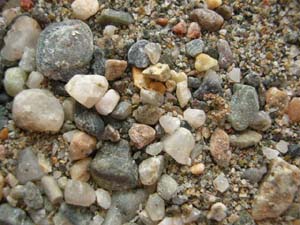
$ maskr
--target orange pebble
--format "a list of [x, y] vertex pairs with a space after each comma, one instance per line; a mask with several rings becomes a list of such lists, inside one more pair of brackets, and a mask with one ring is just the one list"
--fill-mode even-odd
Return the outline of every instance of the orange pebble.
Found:
[[187, 26], [185, 22], [182, 21], [180, 22], [173, 27], [172, 30], [175, 34], [179, 35], [183, 35], [187, 33], [187, 29], [186, 25]]
[[164, 94], [166, 90], [166, 88], [164, 84], [160, 82], [151, 82], [149, 86], [149, 89], [153, 90], [162, 94]]
[[0, 132], [0, 138], [1, 140], [5, 140], [8, 139], [8, 132], [9, 132], [8, 128], [3, 128]]
[[166, 26], [168, 23], [168, 19], [166, 18], [158, 18], [156, 21], [157, 24], [162, 26]]

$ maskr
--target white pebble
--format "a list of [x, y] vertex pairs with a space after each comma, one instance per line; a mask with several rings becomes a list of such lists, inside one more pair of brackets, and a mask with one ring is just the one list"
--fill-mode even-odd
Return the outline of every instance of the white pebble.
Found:
[[266, 158], [270, 160], [274, 159], [278, 157], [279, 153], [278, 151], [267, 147], [263, 147], [262, 150], [263, 153]]
[[115, 108], [117, 105], [120, 99], [120, 96], [117, 91], [116, 91], [112, 89], [108, 90], [106, 94], [97, 102], [95, 106], [98, 113], [102, 115], [107, 115], [111, 113]]
[[97, 12], [99, 9], [99, 4], [98, 0], [75, 0], [71, 5], [71, 7], [76, 18], [83, 20], [85, 20], [97, 13]]
[[34, 71], [32, 72], [31, 72], [26, 83], [27, 87], [31, 89], [36, 88], [40, 88], [42, 83], [44, 79], [44, 77], [40, 72]]
[[213, 183], [215, 187], [219, 192], [224, 193], [229, 187], [229, 183], [225, 175], [223, 174], [225, 173], [221, 173], [216, 179], [214, 179]]
[[283, 154], [287, 153], [288, 149], [288, 147], [289, 143], [283, 140], [280, 140], [276, 145], [276, 149]]
[[240, 83], [241, 76], [241, 72], [240, 68], [234, 68], [227, 74], [230, 80], [236, 83]]
[[192, 127], [196, 129], [200, 127], [205, 123], [206, 117], [204, 110], [194, 109], [189, 108], [185, 110], [183, 116], [184, 114], [184, 120], [186, 120]]
[[103, 189], [98, 189], [95, 191], [96, 195], [97, 202], [99, 206], [105, 209], [109, 209], [111, 205], [111, 197], [109, 192]]
[[167, 115], [164, 115], [160, 117], [159, 122], [160, 124], [163, 128], [166, 133], [170, 134], [172, 133], [180, 127], [180, 120], [178, 118]]

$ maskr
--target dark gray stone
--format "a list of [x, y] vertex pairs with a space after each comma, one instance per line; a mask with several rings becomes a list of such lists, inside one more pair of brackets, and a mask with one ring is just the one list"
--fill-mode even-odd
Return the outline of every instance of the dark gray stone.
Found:
[[0, 224], [3, 225], [34, 225], [31, 220], [27, 217], [26, 213], [21, 209], [12, 207], [8, 204], [3, 204], [1, 205], [0, 206]]
[[58, 80], [67, 81], [76, 74], [85, 74], [88, 72], [89, 64], [92, 58], [94, 45], [93, 44], [93, 35], [88, 25], [79, 20], [68, 20], [61, 22], [52, 24], [45, 28], [40, 35], [37, 47], [36, 60], [38, 71], [51, 79]]
[[50, 80], [51, 91], [55, 94], [53, 95], [65, 96], [63, 97], [68, 97], [69, 95], [65, 89], [65, 87], [66, 83], [60, 81], [54, 80]]
[[131, 14], [127, 12], [114, 10], [112, 9], [106, 9], [102, 11], [100, 16], [97, 17], [96, 21], [101, 24], [104, 25], [110, 24], [117, 25], [128, 25], [133, 23], [134, 21], [134, 20]]
[[144, 106], [139, 106], [133, 113], [133, 115], [137, 122], [144, 124], [151, 125], [155, 125], [158, 121], [162, 114], [163, 114], [164, 110], [156, 106], [150, 105], [142, 105]]
[[129, 102], [125, 101], [123, 101], [119, 103], [111, 114], [111, 117], [118, 120], [124, 120], [130, 116], [132, 111], [132, 106]]
[[266, 167], [262, 167], [260, 168], [250, 168], [244, 171], [243, 175], [242, 177], [248, 180], [249, 180], [250, 183], [255, 184], [259, 182], [263, 177], [266, 173], [267, 172], [267, 168]]
[[116, 144], [109, 143], [105, 143], [101, 149], [98, 152], [96, 156], [93, 160], [90, 167], [90, 171], [92, 176], [94, 180], [99, 186], [109, 190], [124, 190], [133, 188], [137, 186], [138, 180], [138, 175], [137, 166], [135, 162], [132, 158], [130, 154], [130, 147], [127, 141], [123, 140]]
[[35, 184], [31, 182], [27, 182], [25, 186], [24, 199], [23, 199], [25, 203], [29, 208], [37, 210], [43, 207], [43, 199], [41, 193], [39, 189]]
[[198, 77], [194, 77], [188, 76], [188, 87], [191, 88], [195, 89], [199, 88], [199, 87], [201, 84], [201, 82], [199, 78]]
[[260, 86], [261, 82], [261, 77], [257, 74], [253, 72], [251, 72], [247, 74], [244, 79], [244, 84], [252, 86], [256, 88], [258, 88]]
[[105, 74], [105, 61], [106, 63], [105, 53], [102, 49], [96, 46], [95, 47], [92, 62], [92, 69], [94, 74], [96, 74], [104, 76]]
[[145, 68], [149, 66], [150, 65], [150, 61], [145, 51], [145, 46], [150, 42], [146, 40], [139, 40], [131, 46], [128, 52], [128, 63], [137, 67], [138, 68]]

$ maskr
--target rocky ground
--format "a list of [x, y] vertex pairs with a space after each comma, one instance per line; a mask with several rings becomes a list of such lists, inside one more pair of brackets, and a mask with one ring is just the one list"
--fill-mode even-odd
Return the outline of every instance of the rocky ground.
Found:
[[295, 0], [255, 0], [251, 1], [215, 0], [152, 0], [146, 1], [92, 0], [58, 1], [11, 0], [0, 2], [1, 11], [0, 24], [0, 76], [0, 225], [143, 225], [223, 224], [246, 225], [300, 225], [300, 81], [300, 2]]

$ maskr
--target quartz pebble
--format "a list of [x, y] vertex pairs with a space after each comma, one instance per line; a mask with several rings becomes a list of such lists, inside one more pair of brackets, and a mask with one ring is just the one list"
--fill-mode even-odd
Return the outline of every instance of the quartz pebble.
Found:
[[95, 107], [98, 113], [102, 115], [107, 115], [109, 114], [114, 110], [118, 103], [120, 98], [120, 95], [113, 89], [109, 89], [100, 100], [96, 103]]
[[203, 110], [195, 109], [194, 109], [189, 108], [185, 110], [183, 114], [184, 116], [184, 120], [186, 120], [192, 127], [196, 129], [204, 125], [206, 118], [205, 112]]
[[280, 140], [276, 145], [276, 149], [283, 154], [287, 153], [288, 149], [289, 143], [283, 140]]
[[233, 54], [227, 41], [222, 39], [220, 39], [219, 41], [218, 39], [217, 45], [219, 56], [219, 61], [218, 59], [219, 65], [220, 67], [226, 69], [232, 64], [234, 60], [233, 55]]
[[95, 140], [97, 139], [83, 132], [78, 132], [76, 133], [75, 133], [70, 144], [69, 153], [70, 159], [72, 160], [76, 160], [85, 158], [90, 154], [91, 154], [94, 149], [95, 151], [97, 141]]
[[41, 180], [42, 185], [45, 192], [45, 193], [49, 199], [52, 204], [56, 204], [62, 202], [63, 198], [63, 194], [58, 185], [55, 179], [51, 176], [44, 176]]
[[201, 28], [205, 30], [212, 31], [217, 31], [222, 27], [224, 20], [221, 16], [212, 10], [208, 9], [200, 8], [201, 9], [196, 9], [191, 12], [190, 17], [192, 21], [198, 22]]
[[82, 20], [85, 20], [97, 13], [97, 12], [99, 9], [99, 4], [98, 0], [75, 0], [71, 5], [72, 10], [75, 17]]
[[28, 79], [26, 83], [27, 87], [32, 89], [36, 88], [39, 89], [44, 80], [44, 76], [40, 73], [36, 71], [33, 71], [29, 74]]
[[116, 26], [112, 25], [106, 25], [103, 31], [103, 36], [106, 36], [112, 38], [112, 37], [118, 29]]
[[262, 135], [254, 131], [248, 130], [249, 131], [245, 131], [239, 134], [230, 135], [230, 144], [233, 146], [240, 148], [247, 148], [256, 145], [261, 141], [262, 137]]
[[143, 185], [152, 185], [156, 183], [160, 177], [163, 171], [164, 167], [164, 160], [163, 156], [158, 156], [156, 157], [152, 157], [145, 160], [140, 163], [139, 168], [139, 176], [141, 181]]
[[111, 197], [109, 192], [103, 189], [98, 189], [95, 191], [97, 202], [97, 204], [104, 209], [109, 209], [111, 205]]
[[238, 83], [240, 83], [241, 77], [241, 72], [240, 68], [233, 68], [227, 75], [229, 79], [233, 82]]
[[224, 193], [229, 187], [229, 183], [225, 175], [223, 174], [225, 173], [222, 173], [220, 174], [215, 178], [213, 182], [214, 186], [219, 192]]
[[94, 203], [96, 199], [96, 195], [95, 192], [91, 186], [87, 183], [79, 181], [72, 180], [68, 180], [67, 184], [64, 191], [64, 196], [66, 203], [79, 206], [87, 207]]
[[19, 67], [23, 70], [27, 72], [31, 72], [31, 71], [35, 70], [36, 66], [35, 59], [35, 49], [30, 49], [32, 48], [25, 47], [24, 52], [21, 59], [19, 63]]
[[178, 118], [167, 115], [164, 115], [160, 117], [159, 122], [162, 127], [166, 133], [170, 134], [176, 131], [180, 126], [180, 120]]
[[84, 182], [86, 182], [88, 181], [90, 177], [89, 168], [91, 162], [91, 158], [86, 158], [81, 160], [80, 160], [74, 163], [70, 168], [70, 175], [72, 179], [72, 180], [76, 180]]
[[77, 101], [86, 107], [89, 108], [93, 107], [105, 94], [108, 88], [108, 83], [105, 77], [104, 76], [96, 75], [76, 75], [72, 77], [72, 79], [66, 84], [65, 88], [69, 95], [71, 96]]
[[195, 67], [198, 72], [202, 72], [206, 71], [210, 69], [216, 68], [218, 65], [218, 61], [210, 56], [206, 54], [202, 53], [196, 57], [195, 66]]
[[270, 160], [275, 159], [279, 156], [279, 152], [276, 150], [271, 148], [265, 147], [263, 147], [262, 150], [263, 154], [266, 158]]
[[231, 159], [231, 154], [232, 156], [230, 149], [229, 137], [227, 133], [224, 130], [217, 128], [212, 135], [210, 141], [210, 152], [215, 162], [220, 166], [224, 167], [228, 166], [229, 163]]
[[157, 193], [164, 199], [168, 201], [169, 200], [177, 193], [178, 188], [178, 184], [170, 175], [164, 174], [164, 176], [163, 174], [157, 184]]
[[155, 138], [156, 131], [151, 127], [147, 125], [143, 124], [139, 124], [135, 123], [129, 130], [128, 133], [131, 140], [138, 149], [140, 149], [146, 146], [152, 142]]
[[182, 127], [178, 129], [173, 133], [167, 136], [163, 141], [164, 146], [164, 150], [174, 159], [180, 164], [186, 165], [190, 165], [191, 163], [190, 155], [195, 145], [195, 141], [193, 136], [190, 131]]
[[194, 22], [190, 23], [190, 24], [187, 31], [187, 37], [193, 39], [199, 38], [201, 35], [201, 29], [198, 23]]
[[127, 12], [114, 10], [112, 9], [104, 9], [101, 13], [101, 15], [97, 17], [96, 21], [101, 24], [103, 25], [112, 24], [117, 26], [120, 25], [128, 25], [133, 23], [134, 21], [132, 15]]
[[108, 81], [112, 81], [121, 78], [121, 77], [124, 73], [127, 67], [127, 61], [121, 60], [111, 59], [109, 59], [105, 61], [105, 76]]
[[27, 75], [25, 71], [18, 67], [14, 67], [6, 70], [3, 82], [5, 90], [8, 95], [13, 97], [25, 89], [25, 84], [27, 79]]
[[115, 119], [120, 120], [124, 120], [131, 115], [132, 110], [132, 106], [129, 102], [125, 101], [121, 101], [115, 108], [113, 112], [111, 113], [111, 117], [113, 117]]
[[149, 66], [150, 62], [149, 58], [145, 50], [145, 46], [150, 43], [146, 40], [139, 40], [131, 46], [128, 52], [128, 63], [133, 65], [138, 68], [145, 68]]
[[146, 151], [146, 153], [150, 155], [155, 156], [159, 154], [160, 154], [163, 149], [163, 145], [162, 142], [158, 142], [151, 144], [147, 146]]
[[177, 96], [180, 107], [182, 108], [186, 106], [190, 100], [192, 96], [190, 90], [189, 90], [187, 81], [183, 81], [178, 83], [177, 82], [176, 92], [176, 96]]
[[190, 57], [195, 57], [203, 52], [204, 48], [204, 42], [200, 39], [196, 39], [191, 41], [186, 44], [186, 51], [187, 55], [192, 56]]
[[162, 105], [164, 101], [164, 96], [158, 92], [151, 90], [149, 90], [141, 89], [140, 94], [141, 102], [144, 104], [148, 104], [158, 106]]
[[151, 194], [148, 199], [146, 204], [145, 209], [152, 221], [158, 221], [163, 219], [165, 215], [165, 204], [163, 199], [156, 193], [152, 194]]
[[260, 131], [264, 131], [268, 130], [271, 126], [272, 125], [272, 121], [270, 116], [269, 113], [268, 113], [264, 111], [260, 111], [256, 113], [255, 114], [253, 117], [252, 122], [251, 120], [249, 126], [254, 129]]
[[207, 218], [210, 219], [214, 220], [219, 222], [226, 218], [227, 214], [227, 207], [222, 203], [218, 202], [218, 203], [213, 204], [210, 210], [207, 215]]
[[296, 97], [292, 99], [289, 104], [288, 107], [287, 111], [290, 121], [296, 123], [300, 122], [300, 97]]
[[160, 44], [156, 43], [147, 43], [149, 44], [145, 45], [145, 49], [144, 50], [148, 56], [150, 61], [151, 61], [152, 64], [157, 64], [159, 61], [161, 54], [162, 49], [161, 48]]
[[206, 0], [206, 2], [208, 9], [215, 9], [221, 5], [222, 5], [222, 0]]
[[168, 80], [169, 79], [171, 75], [170, 68], [168, 64], [164, 64], [158, 63], [154, 65], [153, 65], [148, 68], [144, 70], [143, 69], [143, 74], [147, 77], [152, 79], [164, 82]]

